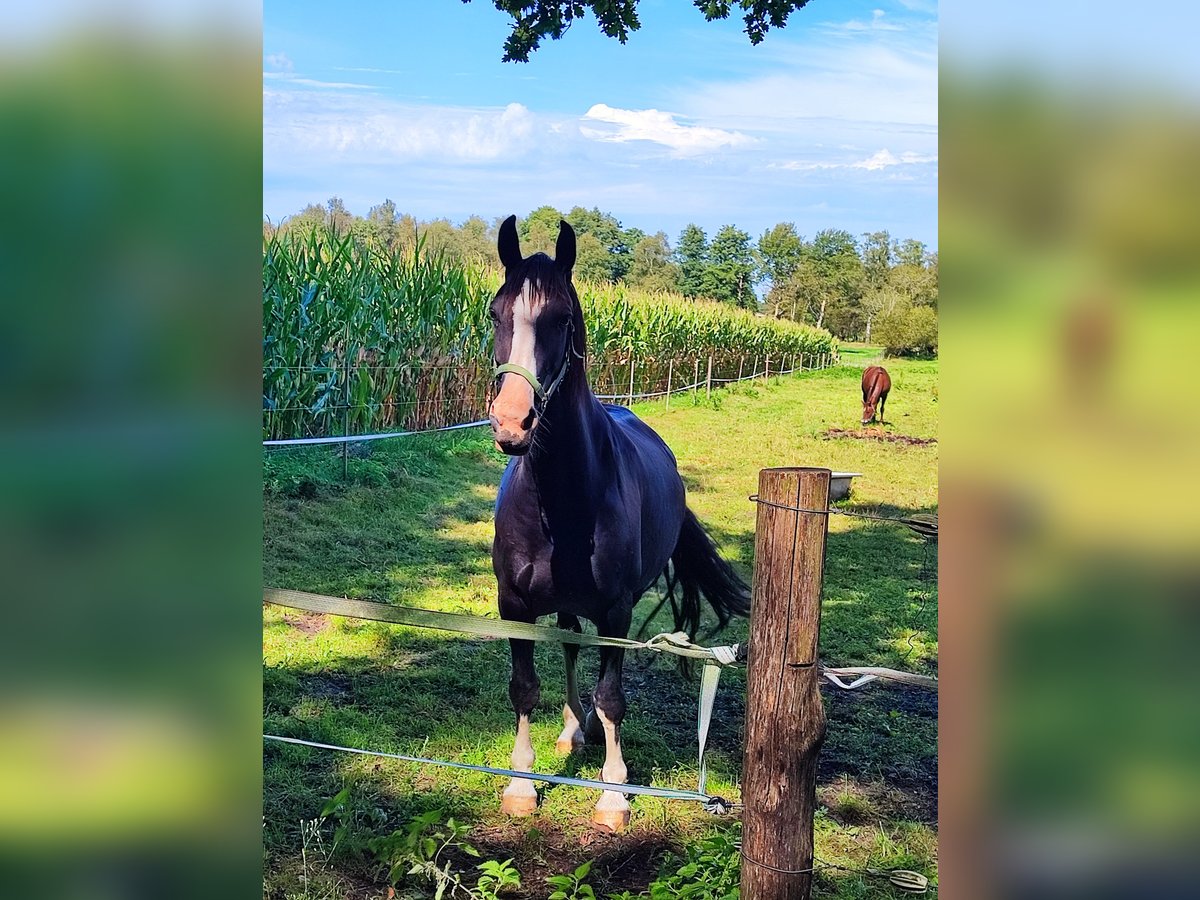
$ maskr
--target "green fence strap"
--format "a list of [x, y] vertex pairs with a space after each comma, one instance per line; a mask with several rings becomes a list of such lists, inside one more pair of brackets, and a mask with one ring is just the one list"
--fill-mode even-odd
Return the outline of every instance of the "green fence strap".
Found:
[[703, 667], [699, 696], [698, 728], [699, 768], [697, 793], [707, 796], [706, 779], [705, 748], [721, 669], [719, 665], [708, 664]]
[[379, 602], [334, 597], [298, 591], [264, 587], [263, 602], [312, 612], [497, 638], [576, 644], [582, 646], [606, 646], [662, 652], [729, 665], [735, 663], [737, 646], [706, 648], [692, 644], [684, 633], [660, 634], [644, 641], [579, 633], [549, 626], [393, 605]]

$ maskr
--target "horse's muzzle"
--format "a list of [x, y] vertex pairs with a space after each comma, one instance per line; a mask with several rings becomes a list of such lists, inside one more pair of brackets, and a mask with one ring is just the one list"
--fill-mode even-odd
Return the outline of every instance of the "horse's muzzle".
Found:
[[525, 455], [532, 446], [532, 429], [521, 436], [515, 435], [511, 432], [506, 430], [497, 430], [493, 428], [495, 446], [502, 452], [511, 456], [518, 456]]
[[507, 375], [499, 393], [493, 401], [489, 410], [489, 418], [497, 448], [509, 455], [523, 455], [528, 452], [532, 444], [534, 431], [538, 423], [538, 417], [534, 402], [533, 392], [527, 383], [518, 379], [512, 384], [508, 383], [511, 377]]
[[495, 445], [502, 452], [508, 455], [517, 456], [526, 454], [532, 446], [534, 430], [537, 424], [538, 419], [532, 412], [527, 418], [519, 423], [506, 422], [497, 416], [494, 411], [489, 414]]

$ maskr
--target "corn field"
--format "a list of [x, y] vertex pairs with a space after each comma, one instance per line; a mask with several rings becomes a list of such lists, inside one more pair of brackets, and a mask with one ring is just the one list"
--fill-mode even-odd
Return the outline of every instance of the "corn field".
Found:
[[[361, 434], [384, 430], [418, 430], [484, 418], [491, 388], [491, 332], [487, 309], [500, 283], [499, 274], [421, 249], [395, 255], [352, 236], [317, 230], [306, 234], [282, 233], [265, 241], [263, 259], [263, 426], [265, 439]], [[622, 286], [577, 284], [588, 332], [588, 375], [597, 394], [623, 396], [659, 392], [707, 377], [710, 356], [714, 383], [761, 371], [816, 365], [818, 358], [836, 356], [836, 341], [826, 332], [789, 322], [767, 319], [721, 304], [643, 293]]]

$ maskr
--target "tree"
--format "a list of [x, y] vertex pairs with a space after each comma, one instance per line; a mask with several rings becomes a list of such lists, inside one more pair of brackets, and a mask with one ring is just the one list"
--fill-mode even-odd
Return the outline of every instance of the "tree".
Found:
[[326, 223], [326, 208], [319, 204], [308, 204], [301, 212], [291, 217], [285, 221], [284, 227], [302, 232], [310, 231], [314, 228], [324, 227]]
[[909, 263], [903, 263], [894, 267], [890, 272], [888, 282], [893, 289], [902, 294], [915, 304], [934, 306], [937, 300], [937, 288], [936, 273], [927, 268]]
[[423, 241], [423, 248], [426, 253], [435, 254], [456, 255], [457, 251], [458, 235], [453, 225], [449, 220], [442, 218], [422, 224], [418, 230]]
[[527, 256], [537, 252], [543, 252], [553, 256], [561, 222], [564, 218], [556, 208], [546, 205], [533, 210], [518, 226], [522, 252]]
[[[538, 48], [544, 38], [560, 39], [577, 19], [583, 17], [589, 10], [593, 13], [602, 32], [624, 44], [630, 33], [639, 29], [641, 24], [637, 14], [638, 0], [539, 0], [535, 3], [528, 0], [492, 0], [495, 8], [513, 18], [513, 29], [504, 43], [503, 62], [527, 62], [531, 53]], [[694, 5], [703, 13], [707, 21], [727, 18], [734, 8], [744, 11], [745, 32], [754, 46], [761, 42], [771, 27], [783, 28], [791, 12], [805, 6], [809, 0], [693, 0]]]
[[870, 343], [873, 323], [882, 316], [888, 315], [896, 308], [910, 303], [909, 299], [889, 284], [879, 286], [870, 288], [862, 295], [861, 304], [863, 310], [865, 330], [863, 340]]
[[778, 224], [759, 237], [755, 254], [760, 277], [771, 282], [772, 286], [783, 283], [794, 274], [803, 256], [804, 244], [793, 223], [787, 222]]
[[327, 203], [328, 223], [337, 234], [343, 234], [350, 230], [355, 218], [346, 208], [341, 198], [335, 196], [330, 198]]
[[825, 314], [834, 295], [831, 283], [824, 278], [810, 259], [806, 259], [787, 281], [772, 287], [767, 299], [767, 306], [796, 321], [805, 321], [818, 327], [824, 327]]
[[706, 294], [724, 302], [731, 303], [744, 308], [753, 308], [757, 305], [753, 289], [754, 262], [750, 246], [750, 237], [748, 233], [732, 225], [724, 225], [714, 237], [708, 253], [709, 262], [705, 275]]
[[394, 202], [386, 198], [382, 203], [369, 209], [367, 219], [373, 234], [385, 247], [392, 248], [398, 246], [400, 233], [398, 215], [398, 211]]
[[896, 250], [897, 263], [901, 265], [907, 265], [919, 268], [924, 268], [926, 264], [926, 248], [923, 242], [913, 239], [907, 239], [900, 243]]
[[901, 297], [898, 302], [891, 310], [880, 315], [876, 327], [876, 338], [884, 347], [886, 356], [924, 355], [936, 355], [938, 344], [937, 314], [930, 306], [915, 306], [906, 297]]
[[685, 296], [692, 297], [702, 296], [706, 285], [706, 273], [708, 266], [709, 249], [705, 231], [695, 224], [689, 224], [682, 230], [675, 254], [680, 273], [679, 282], [679, 289]]
[[[831, 318], [840, 326], [857, 330], [855, 323], [862, 320], [857, 310], [863, 289], [864, 270], [856, 243], [849, 232], [838, 229], [827, 229], [817, 232], [807, 250], [806, 266], [811, 266], [815, 279], [822, 285], [818, 295], [823, 303], [818, 309], [814, 324], [825, 328], [827, 315], [832, 314]], [[848, 337], [849, 333], [839, 333], [838, 337]]]
[[595, 283], [607, 283], [612, 281], [611, 257], [608, 251], [594, 234], [586, 232], [577, 235], [577, 254], [573, 271], [576, 278]]
[[484, 219], [476, 215], [470, 217], [462, 223], [458, 231], [457, 252], [460, 258], [484, 263], [493, 266], [499, 265], [496, 249], [496, 235], [490, 228]]
[[885, 229], [884, 231], [863, 234], [862, 252], [865, 286], [868, 290], [873, 289], [878, 290], [887, 284], [893, 258], [894, 250], [890, 235]]
[[418, 237], [418, 231], [421, 226], [411, 214], [400, 215], [397, 225], [397, 248], [402, 252], [411, 254], [415, 249]]
[[667, 236], [663, 231], [654, 235], [644, 237], [635, 244], [631, 255], [632, 259], [627, 279], [630, 284], [643, 290], [663, 292], [679, 290], [679, 268], [672, 260], [672, 256]]
[[631, 245], [627, 243], [625, 234], [619, 221], [609, 214], [601, 212], [598, 208], [587, 210], [581, 207], [574, 207], [564, 218], [574, 228], [578, 237], [587, 234], [593, 235], [607, 254], [607, 271], [602, 280], [613, 282], [621, 279], [629, 270]]

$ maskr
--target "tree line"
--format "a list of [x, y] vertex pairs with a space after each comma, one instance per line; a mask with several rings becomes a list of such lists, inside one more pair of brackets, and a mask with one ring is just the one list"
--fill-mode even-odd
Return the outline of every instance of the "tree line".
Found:
[[[649, 234], [636, 227], [624, 228], [615, 217], [596, 208], [576, 207], [565, 213], [546, 205], [534, 210], [518, 224], [524, 251], [553, 253], [560, 219], [571, 223], [577, 234], [576, 276], [590, 282], [620, 284], [644, 291], [674, 293], [728, 303], [775, 318], [788, 319], [825, 328], [841, 339], [881, 343], [892, 353], [934, 354], [937, 347], [938, 255], [917, 239], [896, 240], [885, 230], [856, 237], [844, 229], [823, 229], [807, 240], [790, 221], [777, 224], [756, 238], [733, 224], [721, 226], [710, 238], [700, 226], [687, 224], [673, 247], [664, 231]], [[323, 227], [381, 244], [396, 252], [411, 252], [420, 244], [426, 252], [441, 253], [496, 268], [496, 237], [501, 218], [489, 221], [474, 215], [457, 225], [446, 219], [419, 221], [386, 199], [362, 217], [349, 212], [336, 196], [323, 205], [311, 204], [278, 226], [264, 222], [265, 233]]]

